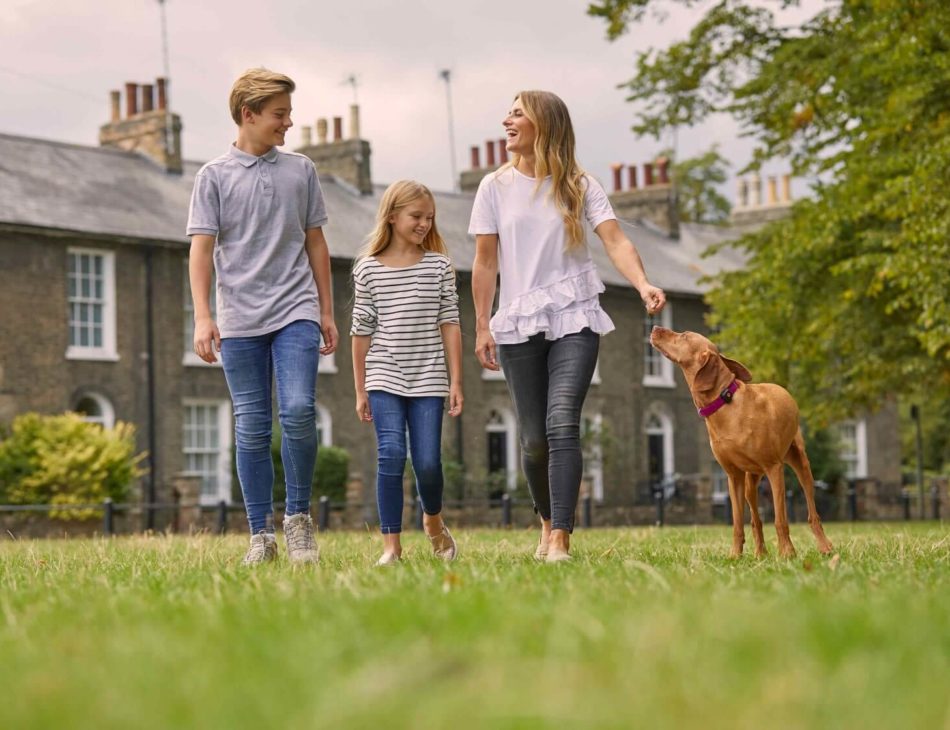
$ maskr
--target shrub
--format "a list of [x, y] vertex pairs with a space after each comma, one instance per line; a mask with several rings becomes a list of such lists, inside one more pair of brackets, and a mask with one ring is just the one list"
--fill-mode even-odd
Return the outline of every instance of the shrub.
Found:
[[[78, 414], [46, 415], [27, 413], [15, 418], [10, 431], [0, 439], [0, 499], [10, 504], [36, 504], [69, 505], [98, 503], [109, 497], [119, 503], [127, 498], [131, 483], [145, 472], [138, 466], [146, 454], [135, 454], [134, 425], [120, 422], [109, 429], [85, 421]], [[59, 519], [97, 517], [97, 510], [61, 510], [51, 512], [49, 516]]]

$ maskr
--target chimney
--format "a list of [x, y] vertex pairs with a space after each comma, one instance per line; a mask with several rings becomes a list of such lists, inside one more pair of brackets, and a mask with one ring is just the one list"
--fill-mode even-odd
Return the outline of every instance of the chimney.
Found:
[[643, 167], [644, 167], [644, 187], [650, 187], [654, 185], [653, 172], [653, 163], [645, 163]]
[[494, 169], [496, 167], [495, 156], [495, 148], [493, 140], [488, 140], [485, 142], [486, 154], [486, 167]]
[[634, 190], [638, 188], [637, 179], [637, 167], [634, 165], [630, 165], [627, 167], [628, 175], [628, 189]]
[[360, 139], [360, 129], [359, 106], [353, 103], [350, 107], [350, 126], [349, 130], [350, 134], [349, 139], [354, 140]]
[[360, 138], [359, 106], [355, 104], [349, 106], [349, 138], [343, 139], [343, 119], [340, 115], [332, 117], [333, 127], [333, 141], [328, 145], [328, 122], [326, 116], [316, 119], [317, 142], [314, 146], [310, 126], [302, 127], [302, 146], [295, 151], [312, 159], [320, 176], [331, 176], [338, 185], [356, 195], [368, 195], [374, 192], [370, 167], [371, 150], [369, 142]]
[[622, 188], [622, 177], [623, 165], [619, 163], [615, 163], [610, 166], [613, 174], [613, 192], [616, 193], [621, 192]]
[[498, 148], [499, 164], [502, 165], [508, 163], [508, 155], [506, 147], [506, 139], [500, 139], [497, 143]]
[[791, 174], [786, 174], [782, 176], [782, 195], [781, 202], [785, 204], [791, 204]]
[[153, 108], [153, 86], [150, 84], [144, 84], [141, 86], [142, 96], [142, 113], [152, 112]]
[[740, 177], [737, 182], [737, 208], [742, 209], [748, 207], [748, 182], [745, 177]]
[[752, 175], [750, 185], [750, 207], [757, 207], [761, 206], [761, 178], [757, 172]]
[[477, 170], [481, 168], [480, 159], [480, 148], [477, 146], [473, 146], [470, 148], [471, 162], [471, 170]]
[[767, 205], [774, 206], [778, 204], [777, 185], [777, 180], [775, 176], [769, 176], [767, 180]]
[[656, 164], [659, 172], [659, 184], [669, 184], [669, 159], [665, 157], [661, 157], [656, 160]]
[[149, 158], [170, 173], [182, 173], [181, 144], [181, 118], [167, 109], [167, 89], [165, 79], [158, 78], [156, 84], [158, 91], [158, 110], [154, 109], [154, 85], [141, 83], [142, 109], [138, 108], [139, 83], [129, 82], [125, 83], [126, 105], [126, 118], [121, 118], [121, 95], [117, 90], [110, 93], [110, 121], [100, 127], [99, 136], [100, 146], [134, 152]]

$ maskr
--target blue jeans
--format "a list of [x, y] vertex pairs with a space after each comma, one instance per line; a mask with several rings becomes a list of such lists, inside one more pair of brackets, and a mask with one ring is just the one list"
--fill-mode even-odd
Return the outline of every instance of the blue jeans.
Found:
[[321, 332], [318, 323], [308, 320], [297, 320], [277, 331], [260, 336], [226, 338], [221, 341], [222, 364], [234, 406], [237, 468], [251, 532], [255, 534], [261, 530], [273, 531], [273, 502], [274, 468], [271, 452], [272, 426], [272, 378], [276, 375], [278, 415], [282, 430], [281, 454], [286, 480], [286, 516], [309, 512], [317, 445], [315, 404], [316, 380]]
[[431, 515], [439, 514], [442, 510], [443, 478], [441, 459], [441, 437], [444, 403], [444, 398], [432, 396], [410, 397], [375, 390], [368, 393], [378, 445], [377, 498], [382, 534], [401, 533], [403, 505], [403, 477], [407, 454], [406, 435], [408, 426], [409, 448], [417, 489], [425, 513]]
[[524, 343], [497, 346], [498, 355], [515, 409], [521, 435], [522, 465], [536, 510], [544, 520], [552, 520], [552, 528], [572, 531], [583, 468], [580, 440], [580, 423], [582, 407], [596, 366], [600, 336], [586, 328], [580, 332], [550, 341], [540, 332]]

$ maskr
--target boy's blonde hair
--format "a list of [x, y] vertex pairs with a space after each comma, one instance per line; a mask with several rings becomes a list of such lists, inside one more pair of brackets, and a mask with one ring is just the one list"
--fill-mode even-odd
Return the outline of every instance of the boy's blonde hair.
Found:
[[229, 103], [231, 115], [236, 124], [240, 126], [242, 122], [242, 108], [246, 107], [255, 114], [259, 114], [268, 100], [282, 93], [293, 93], [295, 89], [295, 82], [287, 76], [261, 67], [249, 69], [242, 74], [235, 82], [230, 92]]
[[[360, 259], [379, 254], [390, 244], [393, 235], [392, 226], [389, 220], [392, 215], [422, 197], [428, 198], [435, 209], [434, 198], [430, 190], [423, 184], [410, 180], [401, 180], [391, 184], [383, 194], [378, 208], [375, 227], [367, 237], [363, 248], [360, 253]], [[443, 239], [437, 229], [435, 217], [433, 217], [432, 225], [420, 246], [425, 250], [439, 253], [448, 256], [448, 252]]]
[[[536, 128], [536, 136], [534, 144], [535, 172], [538, 188], [548, 175], [552, 177], [550, 195], [562, 217], [566, 229], [568, 250], [583, 247], [586, 243], [582, 220], [585, 194], [584, 171], [575, 159], [575, 138], [571, 120], [566, 104], [556, 95], [548, 91], [529, 90], [518, 92], [515, 99], [520, 100], [526, 116]], [[517, 167], [522, 156], [515, 153], [508, 165]]]

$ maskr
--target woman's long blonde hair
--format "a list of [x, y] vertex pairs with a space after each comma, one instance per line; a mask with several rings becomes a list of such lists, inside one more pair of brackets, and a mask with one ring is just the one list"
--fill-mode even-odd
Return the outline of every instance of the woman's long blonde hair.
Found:
[[[525, 115], [536, 128], [536, 136], [534, 144], [535, 172], [538, 189], [547, 176], [551, 175], [551, 190], [549, 194], [563, 218], [567, 236], [568, 251], [586, 245], [585, 231], [582, 223], [585, 189], [583, 180], [585, 173], [575, 159], [575, 137], [568, 109], [563, 100], [551, 92], [535, 90], [518, 92], [515, 99], [520, 99]], [[519, 165], [522, 155], [514, 154], [509, 165], [515, 166]]]
[[[423, 184], [410, 180], [401, 180], [391, 184], [383, 194], [378, 208], [375, 227], [367, 237], [359, 255], [360, 259], [379, 254], [390, 244], [393, 234], [390, 218], [396, 212], [422, 197], [427, 197], [435, 209], [434, 198], [430, 190]], [[448, 256], [448, 252], [444, 241], [437, 228], [435, 218], [433, 216], [432, 225], [420, 246], [425, 250], [439, 253]]]

